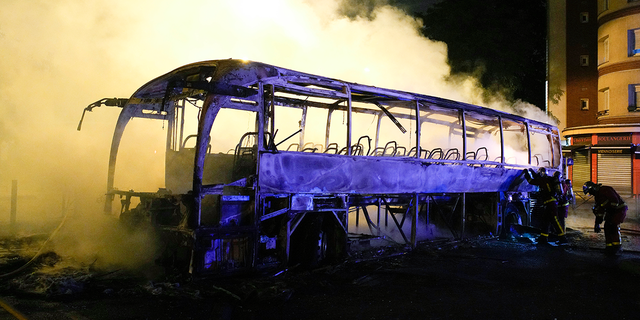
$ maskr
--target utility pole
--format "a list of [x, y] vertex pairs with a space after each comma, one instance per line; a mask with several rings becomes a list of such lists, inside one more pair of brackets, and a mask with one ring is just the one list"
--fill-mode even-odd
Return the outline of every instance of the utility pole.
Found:
[[12, 180], [11, 199], [10, 223], [10, 230], [12, 234], [16, 231], [15, 225], [16, 221], [17, 205], [17, 192], [18, 184], [17, 180]]

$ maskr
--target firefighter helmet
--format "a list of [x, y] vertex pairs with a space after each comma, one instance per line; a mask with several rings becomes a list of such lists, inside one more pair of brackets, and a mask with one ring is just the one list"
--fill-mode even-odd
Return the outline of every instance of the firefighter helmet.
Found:
[[544, 167], [540, 167], [537, 172], [539, 176], [543, 176], [542, 177], [546, 176], [546, 169]]
[[590, 181], [588, 181], [584, 183], [583, 187], [583, 191], [585, 195], [595, 190], [596, 186], [597, 186], [594, 182]]

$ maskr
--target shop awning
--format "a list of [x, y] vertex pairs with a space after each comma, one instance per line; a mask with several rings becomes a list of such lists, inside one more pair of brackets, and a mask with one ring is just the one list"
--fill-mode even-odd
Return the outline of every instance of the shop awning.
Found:
[[590, 149], [595, 150], [611, 149], [618, 150], [628, 150], [635, 147], [636, 146], [632, 144], [624, 145], [596, 145], [598, 144], [591, 146]]
[[584, 149], [588, 149], [592, 146], [588, 145], [572, 145], [568, 146], [562, 146], [562, 151], [565, 152], [570, 152], [575, 150]]

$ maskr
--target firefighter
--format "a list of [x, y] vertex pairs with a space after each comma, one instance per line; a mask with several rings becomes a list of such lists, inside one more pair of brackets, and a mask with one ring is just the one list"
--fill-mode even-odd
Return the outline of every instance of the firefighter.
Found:
[[597, 184], [591, 181], [587, 181], [583, 186], [584, 195], [589, 194], [595, 197], [595, 204], [593, 208], [593, 212], [595, 216], [594, 232], [599, 233], [601, 230], [600, 224], [604, 221], [605, 241], [606, 243], [605, 254], [610, 255], [614, 255], [621, 251], [621, 245], [620, 224], [624, 221], [628, 207], [618, 193], [611, 186], [604, 186], [601, 184]]
[[545, 168], [540, 168], [536, 174], [531, 168], [523, 170], [523, 172], [525, 177], [530, 184], [535, 185], [539, 187], [539, 200], [543, 206], [542, 220], [540, 237], [538, 239], [538, 244], [547, 244], [549, 243], [548, 239], [551, 227], [555, 230], [561, 244], [567, 243], [567, 240], [564, 231], [558, 219], [558, 203], [555, 197], [557, 188], [557, 184], [553, 176], [547, 176]]
[[573, 202], [574, 198], [572, 187], [571, 180], [562, 178], [560, 172], [556, 171], [553, 176], [557, 185], [556, 196], [558, 203], [558, 211], [557, 218], [564, 233], [566, 233], [566, 227], [565, 223], [567, 216], [568, 218], [569, 204]]

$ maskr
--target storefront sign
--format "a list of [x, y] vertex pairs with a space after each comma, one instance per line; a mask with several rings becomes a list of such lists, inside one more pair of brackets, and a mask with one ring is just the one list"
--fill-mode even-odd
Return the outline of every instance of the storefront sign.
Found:
[[591, 135], [587, 135], [589, 136], [576, 136], [572, 137], [572, 145], [589, 145], [592, 143], [592, 139]]
[[629, 148], [625, 149], [597, 149], [592, 151], [595, 151], [601, 154], [629, 154], [631, 153], [631, 149]]
[[626, 134], [622, 135], [598, 135], [597, 140], [597, 144], [600, 145], [618, 145], [631, 144], [632, 142], [632, 138], [631, 134]]

